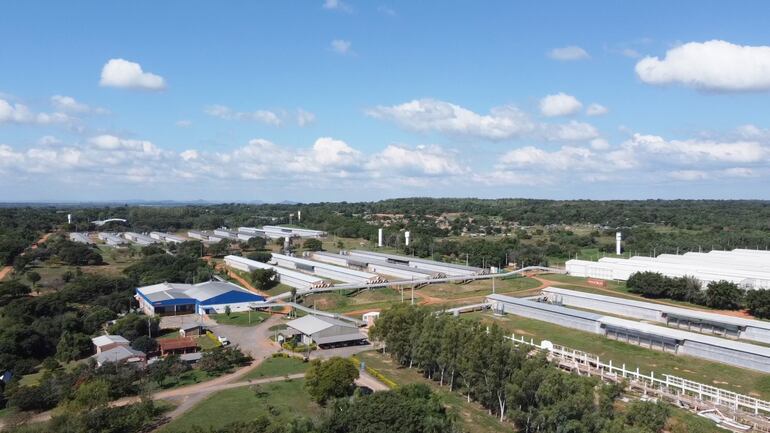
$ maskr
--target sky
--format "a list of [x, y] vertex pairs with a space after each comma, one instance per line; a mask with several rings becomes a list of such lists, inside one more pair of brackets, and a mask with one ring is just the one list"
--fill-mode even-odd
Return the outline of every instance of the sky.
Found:
[[759, 1], [732, 3], [692, 1], [576, 2], [312, 0], [302, 1], [194, 1], [68, 2], [31, 0], [4, 5], [0, 18], [0, 201], [207, 200], [221, 202], [274, 201], [357, 201], [409, 196], [578, 199], [716, 198], [770, 199], [770, 63], [769, 4]]

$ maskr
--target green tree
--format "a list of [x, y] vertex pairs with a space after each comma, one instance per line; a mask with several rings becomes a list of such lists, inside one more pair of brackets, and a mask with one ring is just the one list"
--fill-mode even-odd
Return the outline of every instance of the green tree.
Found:
[[321, 240], [314, 238], [310, 238], [305, 240], [303, 244], [303, 248], [309, 251], [320, 251], [324, 248], [323, 247]]
[[764, 289], [749, 290], [746, 295], [746, 306], [751, 314], [759, 318], [764, 319], [770, 318], [770, 290]]
[[305, 379], [305, 386], [308, 392], [315, 401], [324, 406], [328, 400], [335, 398], [346, 397], [352, 395], [355, 388], [355, 380], [359, 377], [359, 373], [356, 367], [348, 360], [338, 357], [333, 357], [326, 361], [316, 360], [312, 361], [311, 365], [306, 374]]
[[250, 277], [253, 286], [258, 290], [268, 290], [273, 287], [277, 283], [276, 279], [277, 275], [273, 269], [256, 269], [251, 272]]
[[734, 310], [740, 309], [743, 303], [745, 292], [734, 283], [722, 280], [724, 281], [715, 281], [708, 284], [705, 295], [705, 305], [711, 308]]
[[638, 427], [650, 432], [658, 433], [663, 431], [669, 416], [671, 412], [669, 406], [662, 402], [653, 403], [649, 402], [635, 401], [628, 406], [624, 417], [625, 423], [631, 426]]
[[85, 383], [80, 386], [75, 393], [74, 398], [69, 402], [69, 407], [77, 411], [83, 411], [106, 407], [110, 400], [110, 383], [103, 379], [96, 379]]
[[131, 347], [136, 350], [146, 353], [150, 353], [155, 351], [158, 345], [156, 340], [146, 335], [142, 335], [134, 340], [131, 344]]
[[65, 331], [61, 334], [56, 349], [56, 357], [63, 362], [67, 362], [79, 359], [88, 354], [91, 350], [91, 339], [86, 335], [81, 333]]
[[225, 315], [228, 317], [230, 317], [232, 312], [231, 309], [232, 308], [228, 305], [226, 305], [225, 310]]
[[[33, 289], [37, 289], [36, 288], [37, 283], [41, 280], [41, 276], [38, 272], [34, 271], [28, 271], [26, 275], [27, 278], [32, 284]], [[39, 290], [36, 291], [39, 293]]]

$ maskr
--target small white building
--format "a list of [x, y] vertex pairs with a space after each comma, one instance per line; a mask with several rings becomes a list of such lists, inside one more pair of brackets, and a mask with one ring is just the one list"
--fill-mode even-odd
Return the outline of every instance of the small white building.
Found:
[[354, 344], [366, 344], [367, 336], [360, 332], [357, 325], [329, 317], [308, 315], [291, 321], [286, 324], [289, 330], [293, 331], [293, 335], [299, 335], [302, 343], [308, 345], [313, 343], [317, 344], [320, 348], [334, 347], [339, 345]]
[[363, 313], [362, 318], [365, 323], [367, 328], [372, 326], [379, 317], [381, 312], [377, 311], [370, 311], [372, 312]]

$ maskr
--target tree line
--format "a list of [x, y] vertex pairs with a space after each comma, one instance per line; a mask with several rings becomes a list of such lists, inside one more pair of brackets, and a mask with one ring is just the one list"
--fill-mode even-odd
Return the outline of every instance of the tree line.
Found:
[[[528, 432], [585, 432], [610, 433], [631, 431], [640, 432], [661, 432], [665, 425], [669, 409], [662, 404], [639, 402], [633, 403], [623, 412], [616, 410], [615, 405], [622, 387], [616, 384], [602, 384], [597, 379], [568, 374], [559, 370], [541, 354], [532, 356], [525, 348], [517, 348], [506, 339], [502, 329], [495, 325], [487, 326], [478, 321], [436, 314], [427, 308], [408, 305], [397, 305], [383, 312], [370, 332], [370, 337], [383, 343], [383, 350], [402, 366], [419, 369], [425, 377], [464, 395], [467, 400], [476, 402], [503, 421], [507, 420], [513, 423], [518, 430]], [[650, 416], [637, 416], [639, 412], [645, 412]]]

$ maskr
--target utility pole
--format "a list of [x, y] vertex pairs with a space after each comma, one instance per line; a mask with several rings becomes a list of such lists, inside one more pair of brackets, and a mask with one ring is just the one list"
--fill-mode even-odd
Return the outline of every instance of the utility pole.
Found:
[[496, 278], [492, 277], [492, 293], [495, 294], [495, 279]]
[[414, 305], [414, 285], [412, 285], [411, 290], [411, 305]]

